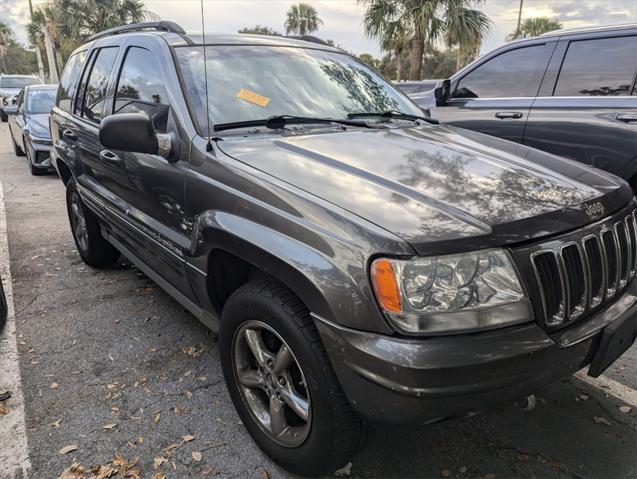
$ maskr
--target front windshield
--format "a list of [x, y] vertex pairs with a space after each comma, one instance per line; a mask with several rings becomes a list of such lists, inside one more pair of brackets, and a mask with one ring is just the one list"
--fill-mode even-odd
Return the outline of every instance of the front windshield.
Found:
[[[218, 124], [262, 119], [277, 115], [286, 115], [343, 119], [350, 113], [377, 112], [395, 110], [414, 115], [423, 115], [421, 111], [397, 89], [364, 64], [346, 54], [315, 49], [265, 46], [219, 46], [207, 47], [206, 58], [209, 92], [208, 107], [212, 124]], [[205, 131], [206, 120], [205, 103], [205, 88], [202, 47], [177, 47], [177, 53], [186, 88], [201, 129]]]
[[0, 80], [0, 88], [23, 88], [23, 87], [40, 83], [40, 80], [38, 78], [26, 76], [18, 76], [14, 77], [2, 77]]
[[36, 89], [28, 92], [26, 100], [26, 112], [30, 114], [38, 114], [49, 113], [55, 102], [57, 91], [56, 89]]

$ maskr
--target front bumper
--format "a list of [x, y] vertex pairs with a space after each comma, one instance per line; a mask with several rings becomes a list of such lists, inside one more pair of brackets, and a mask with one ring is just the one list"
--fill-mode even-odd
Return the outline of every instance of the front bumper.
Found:
[[30, 141], [26, 141], [26, 146], [29, 150], [29, 157], [35, 167], [42, 169], [42, 170], [55, 171], [55, 169], [52, 163], [51, 158], [52, 142], [44, 143], [39, 143]]
[[465, 415], [511, 403], [527, 395], [535, 393], [557, 380], [571, 375], [589, 364], [596, 350], [602, 328], [616, 321], [637, 322], [637, 280], [616, 301], [596, 315], [550, 335], [534, 323], [479, 333], [441, 337], [418, 338], [399, 338], [343, 328], [314, 315], [315, 322], [342, 387], [352, 406], [360, 415], [371, 421], [401, 424], [421, 424]]

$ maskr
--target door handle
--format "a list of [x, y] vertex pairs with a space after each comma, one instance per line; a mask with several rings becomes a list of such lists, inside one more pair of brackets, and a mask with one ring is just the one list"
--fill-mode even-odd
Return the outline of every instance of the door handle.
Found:
[[67, 130], [63, 130], [62, 135], [64, 138], [72, 141], [76, 141], [78, 138], [77, 134], [71, 130], [69, 129], [65, 129]]
[[628, 123], [633, 122], [637, 122], [637, 114], [617, 114], [616, 117], [617, 120]]
[[496, 114], [495, 112], [495, 117], [499, 119], [518, 119], [522, 118], [523, 114], [519, 112], [497, 112]]
[[122, 159], [116, 154], [112, 152], [109, 150], [102, 150], [99, 155], [101, 160], [111, 164], [111, 165], [118, 166], [122, 163]]

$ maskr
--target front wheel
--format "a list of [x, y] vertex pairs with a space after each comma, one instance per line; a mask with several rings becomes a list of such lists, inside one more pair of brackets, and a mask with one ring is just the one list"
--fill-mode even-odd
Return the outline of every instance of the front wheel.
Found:
[[345, 465], [355, 453], [363, 436], [363, 424], [351, 409], [332, 368], [320, 338], [307, 309], [295, 294], [277, 281], [250, 283], [235, 291], [228, 300], [223, 310], [220, 327], [220, 352], [224, 376], [234, 405], [246, 428], [256, 443], [276, 462], [289, 471], [305, 476], [315, 476], [330, 473]]
[[14, 154], [17, 156], [22, 157], [20, 156], [25, 156], [24, 152], [20, 146], [18, 146], [14, 139], [12, 135], [11, 134], [11, 138]]
[[100, 232], [100, 227], [96, 217], [89, 209], [85, 207], [80, 197], [75, 181], [72, 177], [67, 184], [67, 191], [66, 195], [68, 216], [74, 240], [78, 251], [84, 262], [93, 267], [101, 267], [109, 265], [115, 262], [119, 258], [120, 254], [107, 240], [103, 238]]
[[3, 111], [5, 110], [0, 110], [0, 121], [6, 123], [8, 120], [8, 115]]

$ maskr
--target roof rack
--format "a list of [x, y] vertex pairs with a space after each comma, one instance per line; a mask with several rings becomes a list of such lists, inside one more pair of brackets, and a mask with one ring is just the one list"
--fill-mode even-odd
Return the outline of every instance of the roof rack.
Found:
[[136, 31], [150, 30], [172, 32], [181, 35], [185, 35], [186, 33], [184, 29], [176, 23], [168, 21], [158, 21], [156, 22], [134, 23], [108, 29], [100, 32], [90, 37], [87, 41], [91, 41], [108, 36]]
[[289, 35], [285, 37], [287, 38], [305, 41], [324, 45], [328, 46], [332, 46], [329, 43], [322, 39], [318, 37], [310, 35]]

